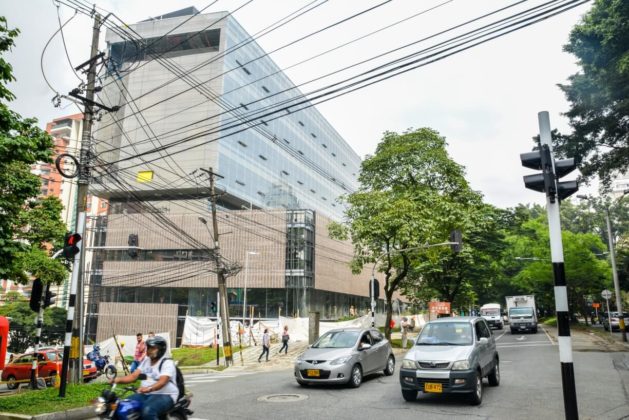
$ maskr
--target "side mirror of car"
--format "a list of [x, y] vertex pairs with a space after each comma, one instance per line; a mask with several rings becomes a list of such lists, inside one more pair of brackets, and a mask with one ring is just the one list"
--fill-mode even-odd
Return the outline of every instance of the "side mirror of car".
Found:
[[486, 337], [481, 337], [479, 340], [480, 345], [481, 344], [484, 344], [488, 342], [488, 338]]
[[366, 350], [371, 348], [371, 344], [365, 343], [361, 343], [358, 348], [360, 350]]

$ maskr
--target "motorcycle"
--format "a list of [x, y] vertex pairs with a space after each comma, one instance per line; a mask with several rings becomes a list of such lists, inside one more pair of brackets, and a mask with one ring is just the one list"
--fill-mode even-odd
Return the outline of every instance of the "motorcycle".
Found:
[[[125, 395], [137, 392], [137, 388], [133, 386], [123, 386], [122, 392], [116, 393], [116, 384], [114, 383], [109, 388], [102, 391], [101, 395], [94, 403], [95, 414], [102, 419], [131, 420], [137, 420], [141, 418], [142, 406], [142, 402], [124, 398]], [[160, 416], [160, 420], [187, 420], [189, 415], [194, 414], [189, 408], [191, 403], [192, 393], [187, 393], [178, 399], [174, 406], [164, 414]], [[142, 380], [146, 379], [146, 375], [142, 374], [138, 378]]]
[[95, 345], [92, 351], [87, 354], [87, 359], [94, 362], [97, 369], [97, 373], [99, 376], [103, 374], [108, 378], [106, 379], [111, 379], [115, 376], [116, 372], [116, 368], [110, 361], [109, 355], [102, 356], [100, 353], [100, 347], [97, 345]]

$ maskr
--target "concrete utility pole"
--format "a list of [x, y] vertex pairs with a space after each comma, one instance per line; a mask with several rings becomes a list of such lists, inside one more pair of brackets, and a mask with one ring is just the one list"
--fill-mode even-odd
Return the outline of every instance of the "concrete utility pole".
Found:
[[221, 176], [213, 172], [212, 167], [208, 170], [201, 168], [202, 171], [208, 173], [210, 184], [210, 193], [212, 217], [213, 226], [214, 254], [216, 265], [219, 295], [219, 302], [218, 302], [222, 327], [223, 345], [223, 349], [226, 366], [233, 365], [229, 314], [227, 300], [227, 294], [225, 274], [225, 270], [220, 257], [218, 224], [216, 212], [216, 204], [217, 198], [215, 190], [215, 176]]

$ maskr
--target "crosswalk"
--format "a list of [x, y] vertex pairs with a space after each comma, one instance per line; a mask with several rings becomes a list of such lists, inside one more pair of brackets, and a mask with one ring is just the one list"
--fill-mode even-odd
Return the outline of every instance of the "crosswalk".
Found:
[[196, 385], [200, 384], [211, 383], [223, 380], [240, 376], [249, 375], [256, 373], [249, 371], [241, 371], [243, 372], [214, 373], [184, 374], [184, 380], [186, 387], [192, 388]]

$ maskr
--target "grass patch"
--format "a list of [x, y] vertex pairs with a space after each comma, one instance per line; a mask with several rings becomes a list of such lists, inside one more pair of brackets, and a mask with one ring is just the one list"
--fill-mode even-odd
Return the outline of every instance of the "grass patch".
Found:
[[74, 408], [85, 407], [91, 405], [93, 400], [97, 398], [105, 388], [109, 386], [107, 383], [96, 383], [94, 384], [68, 384], [66, 388], [66, 394], [65, 398], [59, 398], [59, 390], [55, 388], [48, 388], [41, 390], [20, 389], [20, 393], [7, 396], [0, 397], [0, 412], [6, 412], [18, 414], [33, 415], [56, 412]]
[[[172, 349], [172, 355], [174, 360], [178, 361], [178, 366], [182, 367], [185, 366], [200, 366], [216, 360], [216, 349], [207, 347], [198, 348], [186, 347], [176, 349]], [[232, 351], [234, 359], [238, 357], [237, 353], [240, 349], [240, 346], [232, 346]], [[220, 347], [219, 354], [220, 359], [224, 357], [223, 351], [223, 347]]]

